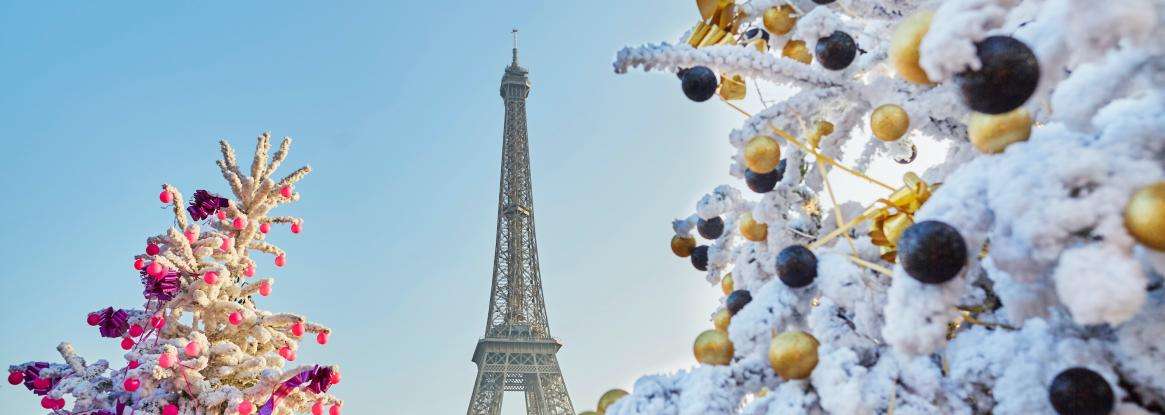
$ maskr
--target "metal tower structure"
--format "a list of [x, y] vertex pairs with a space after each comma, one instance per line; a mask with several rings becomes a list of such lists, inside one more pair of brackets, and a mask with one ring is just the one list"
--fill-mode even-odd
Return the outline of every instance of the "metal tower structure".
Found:
[[515, 28], [512, 62], [506, 69], [501, 81], [500, 92], [505, 108], [496, 242], [491, 293], [484, 337], [478, 341], [472, 360], [479, 367], [467, 415], [496, 415], [500, 413], [504, 391], [524, 391], [528, 415], [574, 415], [574, 411], [556, 356], [562, 344], [550, 335], [540, 277], [535, 233], [525, 105], [531, 88], [527, 70], [518, 64], [517, 32]]

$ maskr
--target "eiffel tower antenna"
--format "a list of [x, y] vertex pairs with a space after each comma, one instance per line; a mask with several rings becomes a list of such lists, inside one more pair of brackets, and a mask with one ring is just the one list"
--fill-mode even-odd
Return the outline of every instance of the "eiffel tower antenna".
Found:
[[525, 104], [531, 88], [527, 70], [518, 65], [517, 29], [513, 29], [514, 43], [512, 64], [505, 69], [500, 88], [505, 110], [496, 240], [491, 292], [484, 336], [478, 342], [471, 360], [479, 367], [467, 415], [500, 415], [504, 391], [524, 391], [528, 415], [574, 415], [574, 410], [555, 354], [563, 345], [550, 334], [539, 268], [535, 232]]

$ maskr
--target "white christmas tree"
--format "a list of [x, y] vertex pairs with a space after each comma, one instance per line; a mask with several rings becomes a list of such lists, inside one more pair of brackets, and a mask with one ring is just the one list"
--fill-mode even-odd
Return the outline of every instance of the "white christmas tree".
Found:
[[[622, 49], [613, 64], [617, 74], [634, 67], [678, 73], [686, 96], [700, 102], [715, 96], [747, 117], [727, 140], [737, 151], [729, 170], [749, 187], [720, 186], [699, 201], [693, 216], [676, 221], [672, 249], [725, 288], [724, 307], [713, 314], [714, 329], [699, 335], [693, 348], [700, 365], [676, 373], [641, 377], [629, 396], [612, 390], [599, 402], [599, 413], [614, 414], [1136, 414], [1165, 412], [1165, 210], [1165, 2], [1158, 0], [949, 0], [945, 2], [901, 0], [698, 0], [700, 22], [677, 41]], [[902, 180], [878, 180], [867, 174], [872, 161], [882, 156], [909, 165], [916, 154], [946, 145], [947, 151], [935, 164]], [[858, 176], [885, 195], [868, 203], [839, 203], [829, 173]], [[749, 79], [792, 87], [792, 97], [753, 113], [738, 101], [749, 94]], [[692, 228], [709, 242], [698, 246]]]
[[[177, 189], [165, 184], [159, 198], [162, 203], [172, 205], [175, 223], [165, 234], [147, 238], [146, 253], [135, 257], [134, 267], [141, 273], [146, 302], [142, 309], [118, 309], [111, 307], [89, 314], [88, 323], [99, 328], [100, 335], [120, 340], [127, 364], [119, 368], [105, 360], [88, 363], [66, 342], [57, 347], [65, 363], [30, 362], [9, 367], [9, 383], [26, 387], [42, 397], [41, 405], [55, 414], [98, 415], [162, 414], [167, 415], [251, 414], [270, 415], [303, 413], [339, 415], [342, 402], [326, 391], [340, 380], [338, 367], [313, 365], [284, 367], [295, 359], [301, 338], [310, 332], [319, 344], [327, 344], [330, 330], [297, 314], [268, 312], [257, 308], [255, 295], [269, 296], [275, 279], [255, 277], [257, 264], [250, 254], [256, 251], [274, 256], [274, 265], [281, 267], [286, 263], [285, 252], [265, 240], [273, 225], [289, 224], [292, 234], [301, 232], [301, 218], [269, 215], [273, 207], [300, 200], [292, 186], [311, 171], [305, 166], [277, 181], [271, 178], [288, 154], [291, 139], [285, 138], [269, 160], [270, 136], [266, 132], [259, 137], [249, 176], [243, 172], [229, 143], [220, 141], [223, 159], [217, 162], [236, 199], [230, 200], [199, 189], [188, 207]], [[67, 396], [72, 402], [71, 409], [65, 410]]]

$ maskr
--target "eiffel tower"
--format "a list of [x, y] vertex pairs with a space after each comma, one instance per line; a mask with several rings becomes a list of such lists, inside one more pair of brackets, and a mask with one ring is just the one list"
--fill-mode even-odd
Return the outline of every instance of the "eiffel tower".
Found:
[[531, 88], [527, 70], [518, 64], [517, 32], [514, 28], [513, 57], [502, 78], [500, 92], [505, 108], [505, 114], [496, 242], [491, 293], [484, 337], [478, 341], [472, 359], [479, 367], [467, 415], [500, 415], [504, 391], [525, 391], [527, 415], [573, 415], [574, 411], [556, 356], [562, 344], [550, 335], [540, 277], [535, 233], [525, 105]]

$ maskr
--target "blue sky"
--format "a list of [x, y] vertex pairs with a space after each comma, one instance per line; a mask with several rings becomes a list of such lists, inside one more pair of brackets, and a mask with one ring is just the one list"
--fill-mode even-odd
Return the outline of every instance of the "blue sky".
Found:
[[[283, 212], [305, 217], [304, 233], [294, 236], [281, 229], [272, 239], [289, 252], [289, 265], [270, 274], [278, 278], [274, 295], [262, 301], [264, 309], [303, 313], [337, 331], [328, 347], [307, 345], [299, 361], [341, 364], [345, 380], [336, 390], [350, 414], [441, 414], [464, 412], [476, 370], [469, 357], [484, 327], [493, 251], [502, 114], [497, 85], [510, 54], [510, 27], [521, 27], [522, 60], [535, 84], [528, 108], [542, 271], [552, 330], [566, 345], [559, 356], [576, 409], [589, 409], [606, 388], [631, 386], [637, 375], [690, 365], [690, 341], [705, 327], [719, 295], [686, 263], [668, 252], [669, 220], [689, 214], [698, 196], [727, 180], [727, 133], [740, 119], [722, 106], [700, 105], [684, 99], [674, 76], [655, 74], [614, 75], [609, 64], [616, 50], [626, 44], [672, 39], [696, 19], [695, 8], [668, 1], [596, 2], [494, 1], [343, 2], [255, 1], [203, 3], [141, 2], [0, 2], [0, 140], [5, 156], [0, 168], [0, 328], [0, 364], [57, 359], [55, 345], [68, 339], [89, 359], [121, 359], [116, 344], [83, 323], [86, 312], [105, 306], [140, 306], [140, 287], [129, 264], [148, 236], [162, 231], [171, 219], [155, 199], [161, 183], [170, 182], [189, 194], [199, 188], [227, 192], [214, 164], [218, 138], [228, 138], [249, 158], [255, 135], [264, 130], [296, 140], [287, 168], [309, 163], [316, 171], [297, 187], [304, 199]], [[37, 411], [38, 400], [25, 390], [0, 384], [0, 413]], [[521, 398], [509, 395], [507, 413], [519, 413]]]

